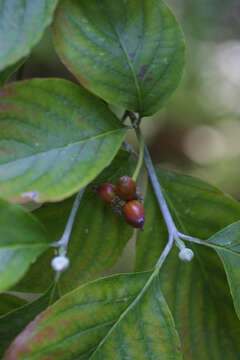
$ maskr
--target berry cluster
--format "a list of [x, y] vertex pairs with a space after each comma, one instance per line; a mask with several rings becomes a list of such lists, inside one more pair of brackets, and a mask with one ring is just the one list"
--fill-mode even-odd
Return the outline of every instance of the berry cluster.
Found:
[[123, 215], [127, 223], [133, 227], [142, 230], [144, 229], [145, 217], [145, 211], [143, 206], [141, 203], [140, 195], [137, 190], [135, 181], [128, 176], [122, 176], [115, 185], [109, 183], [105, 183], [95, 187], [95, 189], [99, 197], [105, 202], [111, 205], [116, 212]]

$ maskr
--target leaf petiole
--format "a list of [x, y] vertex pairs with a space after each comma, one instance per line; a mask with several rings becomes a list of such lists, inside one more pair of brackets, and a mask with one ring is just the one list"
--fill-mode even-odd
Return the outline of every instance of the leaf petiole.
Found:
[[52, 243], [51, 245], [58, 248], [58, 255], [52, 259], [52, 266], [56, 273], [55, 279], [55, 283], [57, 283], [61, 275], [62, 270], [63, 270], [68, 267], [69, 263], [69, 259], [66, 256], [69, 242], [73, 226], [79, 206], [82, 198], [85, 191], [86, 187], [83, 187], [79, 192], [76, 197], [69, 217], [63, 234], [61, 238], [58, 242]]
[[136, 133], [138, 138], [139, 144], [139, 151], [138, 160], [136, 168], [132, 177], [132, 179], [136, 182], [137, 179], [139, 175], [141, 168], [143, 164], [144, 156], [144, 145], [142, 133], [141, 134], [140, 128], [136, 128]]

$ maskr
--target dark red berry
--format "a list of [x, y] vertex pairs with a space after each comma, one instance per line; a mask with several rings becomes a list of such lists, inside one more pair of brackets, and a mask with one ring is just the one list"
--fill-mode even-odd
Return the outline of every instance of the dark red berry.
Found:
[[133, 200], [126, 203], [123, 208], [123, 212], [125, 217], [126, 222], [130, 225], [135, 228], [138, 228], [142, 230], [144, 229], [145, 217], [145, 212], [144, 208], [142, 204], [135, 200]]
[[107, 203], [111, 203], [116, 196], [116, 186], [112, 184], [106, 183], [105, 183], [96, 187], [96, 191], [98, 195], [101, 199]]
[[134, 180], [128, 176], [123, 176], [118, 180], [117, 185], [117, 193], [120, 198], [125, 201], [132, 200], [136, 199], [136, 184]]

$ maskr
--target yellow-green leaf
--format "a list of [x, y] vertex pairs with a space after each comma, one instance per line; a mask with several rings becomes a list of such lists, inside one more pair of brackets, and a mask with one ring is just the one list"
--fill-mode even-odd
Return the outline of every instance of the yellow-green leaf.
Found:
[[35, 319], [14, 341], [4, 356], [4, 360], [17, 359], [40, 360], [54, 359], [63, 360], [79, 359], [134, 360], [156, 359], [171, 360], [178, 360], [182, 359], [179, 339], [169, 310], [160, 290], [158, 275], [143, 288], [152, 273], [140, 273], [136, 274], [117, 275], [86, 284], [61, 298], [58, 302]]
[[[83, 283], [95, 279], [101, 275], [117, 262], [127, 241], [132, 237], [133, 230], [121, 217], [115, 213], [110, 206], [103, 203], [98, 197], [93, 187], [105, 182], [116, 183], [119, 177], [132, 174], [134, 170], [134, 163], [131, 162], [128, 155], [125, 151], [120, 151], [110, 166], [101, 173], [87, 189], [82, 199], [78, 210], [70, 239], [69, 245], [68, 256], [70, 260], [70, 266], [62, 275], [60, 282], [61, 293], [69, 291]], [[51, 260], [54, 255], [54, 250], [49, 248], [30, 268], [27, 274], [15, 288], [19, 291], [32, 292], [44, 292], [53, 280], [55, 275], [51, 265]], [[34, 212], [35, 216], [44, 224], [49, 234], [51, 242], [58, 241], [61, 237], [63, 232], [73, 204], [74, 198], [73, 197], [59, 203], [50, 204], [46, 204]], [[36, 281], [42, 268], [44, 268], [44, 273], [42, 273], [40, 278]]]
[[37, 315], [43, 311], [50, 305], [57, 300], [58, 296], [57, 292], [53, 284], [48, 291], [37, 299], [22, 306], [18, 308], [3, 316], [0, 316], [0, 356], [2, 357], [4, 352], [15, 338]]
[[19, 202], [31, 199], [39, 202], [60, 200], [70, 196], [95, 178], [104, 168], [110, 164], [120, 147], [125, 135], [125, 130], [118, 120], [105, 104], [82, 88], [68, 81], [59, 79], [34, 79], [8, 85], [0, 90], [0, 196]]

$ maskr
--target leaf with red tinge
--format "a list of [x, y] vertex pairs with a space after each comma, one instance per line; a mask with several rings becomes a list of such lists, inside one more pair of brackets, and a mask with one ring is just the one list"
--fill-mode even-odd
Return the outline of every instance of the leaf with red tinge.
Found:
[[182, 360], [181, 347], [171, 314], [161, 293], [158, 276], [152, 276], [152, 272], [146, 273], [116, 275], [86, 284], [61, 298], [58, 302], [40, 315], [17, 337], [5, 354], [3, 360], [47, 360], [51, 359], [66, 360], [80, 359], [85, 360], [89, 359], [122, 360], [126, 359], [135, 360], [155, 359], [160, 358], [166, 360]]
[[14, 339], [37, 315], [43, 311], [50, 305], [59, 298], [55, 285], [52, 285], [46, 293], [35, 300], [26, 304], [3, 316], [0, 316], [0, 354], [1, 358], [5, 351]]
[[68, 197], [93, 180], [104, 168], [110, 164], [120, 147], [125, 135], [125, 129], [116, 117], [101, 100], [96, 98], [81, 87], [65, 80], [57, 79], [34, 79], [12, 84], [0, 89], [0, 196], [18, 202], [25, 202], [31, 200], [38, 202], [57, 201]]

